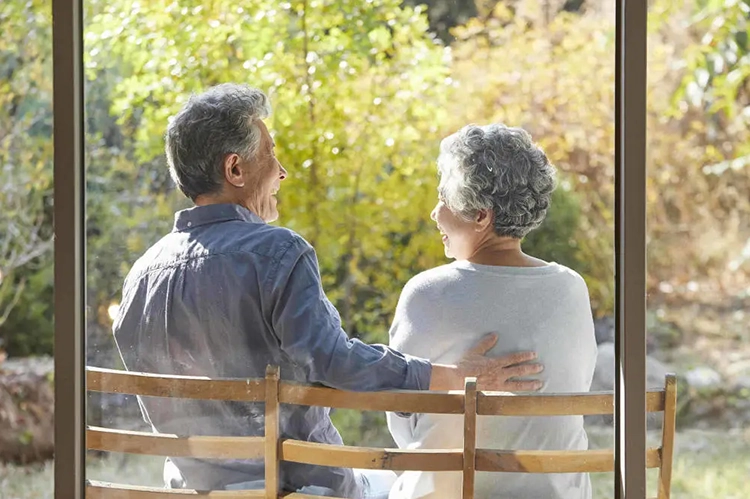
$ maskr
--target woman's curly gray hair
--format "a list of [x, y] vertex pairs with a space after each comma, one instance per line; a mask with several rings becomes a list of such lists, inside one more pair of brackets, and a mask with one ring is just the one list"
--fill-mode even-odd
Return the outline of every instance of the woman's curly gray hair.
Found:
[[545, 217], [550, 204], [551, 193], [555, 188], [555, 169], [550, 163], [543, 150], [534, 143], [529, 133], [520, 128], [512, 128], [498, 123], [485, 126], [468, 125], [441, 142], [438, 167], [441, 178], [440, 191], [445, 203], [452, 212], [468, 221], [474, 220], [479, 210], [491, 210], [494, 215], [494, 230], [497, 235], [521, 239], [541, 224]]

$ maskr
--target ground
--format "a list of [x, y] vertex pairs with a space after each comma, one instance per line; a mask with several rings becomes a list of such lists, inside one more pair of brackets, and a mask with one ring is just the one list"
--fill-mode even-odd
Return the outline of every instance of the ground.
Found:
[[[673, 464], [672, 499], [745, 499], [747, 495], [747, 478], [750, 474], [750, 431], [712, 431], [692, 429], [678, 432], [676, 439], [676, 446]], [[608, 473], [592, 474], [592, 482], [594, 489], [594, 499], [613, 498], [613, 473]], [[612, 432], [589, 432], [592, 448], [612, 447]], [[647, 471], [648, 487], [647, 497], [657, 497], [657, 469]], [[658, 445], [660, 441], [658, 435], [649, 435], [649, 445]]]
[[718, 372], [725, 384], [730, 385], [743, 381], [743, 378], [750, 377], [750, 330], [748, 326], [750, 319], [750, 298], [734, 302], [727, 300], [717, 303], [691, 301], [653, 306], [648, 333], [658, 345], [652, 354], [683, 372], [695, 366], [707, 366]]
[[705, 429], [730, 428], [745, 428], [750, 426], [750, 333], [749, 322], [750, 298], [736, 300], [692, 301], [680, 300], [676, 303], [654, 305], [649, 312], [648, 336], [651, 347], [649, 354], [667, 365], [670, 370], [678, 374], [678, 421], [687, 426]]
[[[678, 433], [674, 463], [672, 494], [673, 499], [745, 499], [747, 495], [747, 481], [750, 474], [750, 431], [720, 431], [686, 430]], [[161, 458], [138, 456], [112, 455], [104, 459], [94, 458], [89, 460], [87, 471], [89, 479], [147, 485], [161, 485]], [[17, 467], [0, 465], [0, 496], [4, 499], [53, 499], [53, 463], [34, 467]], [[612, 498], [613, 478], [611, 473], [593, 474], [594, 499]], [[612, 432], [591, 430], [590, 437], [593, 448], [610, 447]], [[649, 497], [656, 497], [656, 470], [651, 470], [648, 475], [649, 481]]]

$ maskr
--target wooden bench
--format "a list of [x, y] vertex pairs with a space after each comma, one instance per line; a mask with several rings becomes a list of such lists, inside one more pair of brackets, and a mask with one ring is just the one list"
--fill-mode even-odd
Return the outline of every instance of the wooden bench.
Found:
[[[280, 382], [278, 368], [269, 366], [265, 379], [214, 379], [180, 376], [166, 376], [93, 368], [87, 368], [87, 389], [91, 391], [149, 396], [253, 402], [265, 402], [265, 437], [180, 436], [89, 427], [86, 433], [87, 449], [93, 450], [165, 456], [225, 459], [246, 459], [263, 458], [265, 462], [265, 490], [221, 491], [173, 490], [88, 481], [86, 491], [86, 499], [175, 499], [186, 495], [224, 499], [265, 498], [311, 499], [317, 496], [294, 493], [280, 494], [278, 472], [280, 460], [317, 465], [369, 469], [442, 471], [463, 471], [463, 499], [473, 499], [475, 471], [537, 473], [610, 472], [614, 470], [614, 450], [556, 451], [513, 451], [476, 448], [476, 423], [478, 415], [519, 416], [588, 415], [613, 414], [613, 392], [574, 394], [546, 394], [524, 395], [477, 391], [475, 379], [467, 378], [464, 391], [438, 392], [417, 391], [352, 392]], [[294, 404], [374, 411], [445, 414], [463, 414], [464, 448], [460, 449], [408, 450], [328, 445], [279, 438], [279, 404]], [[647, 449], [647, 468], [659, 468], [658, 499], [669, 499], [674, 442], [676, 396], [674, 375], [667, 375], [664, 390], [650, 391], [647, 395], [647, 411], [664, 413], [661, 447]]]

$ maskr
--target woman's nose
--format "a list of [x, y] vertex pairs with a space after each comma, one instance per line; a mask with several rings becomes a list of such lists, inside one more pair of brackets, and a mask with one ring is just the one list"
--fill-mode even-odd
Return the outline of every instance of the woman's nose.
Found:
[[436, 219], [437, 207], [435, 207], [430, 214], [430, 216], [431, 220], [436, 221]]

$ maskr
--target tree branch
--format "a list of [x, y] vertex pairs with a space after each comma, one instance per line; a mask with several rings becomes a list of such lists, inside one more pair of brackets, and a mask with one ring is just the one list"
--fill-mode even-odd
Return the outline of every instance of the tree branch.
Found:
[[25, 288], [26, 282], [25, 277], [17, 286], [13, 297], [10, 303], [4, 306], [3, 314], [0, 317], [0, 327], [2, 327], [7, 320], [11, 312], [15, 307], [18, 303], [23, 292]]
[[[310, 242], [314, 248], [320, 232], [320, 223], [316, 207], [316, 205], [319, 201], [318, 197], [319, 189], [319, 181], [317, 169], [317, 141], [313, 140], [311, 145], [312, 147], [312, 155], [310, 169], [310, 194], [307, 201], [308, 212], [312, 218], [313, 232]], [[309, 47], [309, 34], [307, 24], [308, 1], [304, 0], [303, 3], [302, 20], [303, 42], [303, 59], [305, 67], [305, 83], [309, 97], [308, 106], [308, 112], [311, 128], [316, 130], [316, 121], [315, 102], [313, 94], [313, 83], [310, 71], [311, 67], [308, 61]]]

